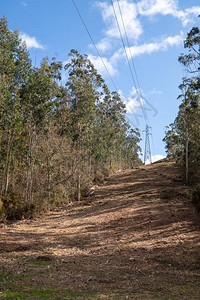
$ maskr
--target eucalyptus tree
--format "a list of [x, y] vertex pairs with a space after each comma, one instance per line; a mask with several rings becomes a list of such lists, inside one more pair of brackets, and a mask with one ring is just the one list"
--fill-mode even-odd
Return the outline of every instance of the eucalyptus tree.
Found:
[[200, 31], [198, 27], [193, 27], [188, 33], [188, 34], [184, 42], [184, 47], [188, 49], [188, 53], [186, 54], [181, 54], [179, 57], [179, 62], [181, 62], [184, 66], [187, 72], [194, 75], [199, 73], [200, 71]]
[[1, 189], [1, 194], [3, 195], [7, 193], [9, 180], [10, 167], [14, 149], [14, 141], [23, 129], [22, 130], [23, 122], [23, 117], [21, 113], [20, 102], [20, 91], [22, 87], [27, 81], [29, 77], [31, 68], [31, 62], [25, 44], [23, 44], [19, 36], [19, 32], [16, 30], [13, 32], [9, 30], [6, 17], [2, 17], [0, 20], [0, 82], [1, 86], [0, 99], [1, 97], [0, 104], [1, 140], [1, 167], [3, 171], [1, 178], [2, 182]]
[[[37, 137], [39, 133], [44, 131], [47, 125], [50, 121], [52, 117], [52, 111], [54, 103], [54, 99], [57, 92], [57, 86], [54, 81], [55, 77], [55, 72], [51, 65], [50, 65], [47, 56], [42, 61], [39, 68], [33, 68], [28, 80], [21, 92], [21, 106], [23, 110], [24, 122], [26, 127], [27, 135], [27, 156], [26, 156], [28, 172], [27, 173], [27, 179], [26, 198], [28, 202], [32, 202], [32, 196], [33, 174], [35, 159], [35, 150], [37, 141]], [[49, 187], [49, 181], [47, 185]], [[49, 175], [48, 173], [48, 178], [50, 178]]]
[[81, 154], [83, 147], [84, 143], [87, 143], [88, 137], [90, 137], [90, 130], [92, 125], [95, 121], [96, 115], [96, 105], [99, 100], [101, 93], [100, 89], [102, 85], [103, 80], [94, 67], [86, 55], [82, 55], [78, 53], [78, 51], [73, 49], [69, 54], [71, 61], [64, 67], [68, 72], [69, 78], [68, 76], [67, 86], [70, 97], [70, 117], [71, 125], [70, 123], [71, 130], [70, 130], [74, 148], [76, 153], [77, 167], [77, 198], [80, 202], [81, 194], [80, 195], [81, 188]]
[[200, 32], [198, 28], [194, 27], [189, 32], [184, 42], [184, 47], [188, 49], [188, 53], [179, 55], [179, 61], [183, 66], [188, 77], [184, 77], [182, 82], [179, 87], [182, 93], [178, 97], [181, 101], [177, 117], [171, 127], [167, 131], [164, 139], [169, 155], [180, 159], [181, 157], [185, 167], [185, 176], [187, 183], [193, 173], [192, 178], [196, 177], [197, 171], [200, 165], [200, 133], [200, 79], [199, 75], [200, 69]]
[[116, 162], [118, 156], [119, 156], [119, 160], [121, 160], [121, 145], [122, 145], [125, 138], [127, 129], [128, 129], [128, 125], [126, 122], [125, 115], [126, 113], [125, 106], [121, 99], [119, 94], [115, 91], [111, 93], [107, 91], [104, 99], [105, 109], [106, 123], [105, 121], [106, 126], [107, 138], [107, 145], [108, 155], [110, 162], [110, 166], [112, 166], [112, 164]]
[[75, 190], [77, 199], [81, 200], [81, 187], [85, 185], [85, 181], [94, 180], [98, 171], [103, 173], [109, 163], [111, 167], [130, 164], [137, 159], [139, 136], [136, 131], [130, 131], [125, 118], [125, 107], [117, 92], [110, 92], [104, 81], [86, 55], [81, 55], [74, 49], [69, 53], [70, 61], [64, 68], [68, 73], [67, 84], [63, 87], [60, 83], [62, 79], [62, 63], [53, 58], [51, 62], [46, 56], [42, 61], [40, 67], [32, 67], [26, 45], [21, 41], [18, 31], [10, 32], [5, 16], [0, 21], [0, 166], [1, 192], [0, 204], [10, 201], [15, 205], [15, 200], [18, 196], [19, 207], [24, 205], [30, 210], [32, 203], [43, 199], [47, 205], [53, 200], [57, 201], [59, 197], [71, 197]]
[[140, 134], [138, 128], [134, 129], [132, 128], [130, 129], [129, 130], [126, 139], [126, 146], [124, 156], [125, 156], [126, 166], [132, 167], [132, 168], [141, 164], [141, 160], [139, 159], [139, 155], [141, 152], [141, 148], [139, 145], [140, 140], [141, 142]]
[[185, 170], [185, 177], [186, 181], [188, 183], [190, 170], [192, 171], [192, 167], [194, 167], [194, 163], [198, 157], [200, 136], [199, 132], [200, 128], [200, 124], [199, 119], [200, 115], [199, 98], [200, 94], [196, 88], [196, 84], [194, 78], [184, 78], [183, 83], [179, 86], [181, 93], [177, 98], [181, 100], [181, 102], [177, 116], [174, 122], [167, 127], [166, 135], [164, 139], [163, 139], [166, 144], [166, 148], [168, 153], [168, 156], [184, 162]]
[[100, 101], [97, 103], [96, 120], [96, 121], [93, 127], [93, 131], [90, 148], [91, 149], [91, 153], [90, 158], [91, 161], [90, 166], [92, 163], [93, 167], [94, 177], [96, 181], [97, 179], [97, 173], [98, 169], [101, 173], [102, 172], [108, 162], [109, 158], [110, 152], [109, 150], [112, 145], [111, 140], [111, 121], [108, 115], [108, 102], [111, 97], [111, 94], [106, 84], [104, 82], [103, 87], [103, 94]]
[[182, 139], [181, 132], [178, 130], [176, 122], [174, 122], [167, 126], [166, 127], [165, 136], [163, 139], [163, 140], [165, 143], [165, 147], [169, 158], [175, 160], [182, 156], [183, 150]]
[[185, 150], [186, 179], [188, 182], [189, 166], [193, 173], [198, 174], [197, 169], [199, 169], [200, 161], [200, 149], [199, 145], [200, 141], [200, 101], [200, 40], [200, 31], [198, 27], [193, 27], [189, 32], [184, 42], [184, 46], [188, 49], [188, 53], [179, 57], [179, 60], [182, 64], [186, 70], [190, 77], [187, 79], [183, 79], [183, 83], [180, 87], [184, 91], [184, 95], [180, 109], [178, 114], [182, 113], [184, 121], [184, 131], [183, 135], [186, 135]]

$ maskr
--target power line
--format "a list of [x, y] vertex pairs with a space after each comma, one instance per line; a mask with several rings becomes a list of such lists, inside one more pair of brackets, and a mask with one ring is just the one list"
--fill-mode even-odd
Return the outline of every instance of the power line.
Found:
[[[141, 95], [141, 93], [139, 94], [136, 84], [133, 74], [132, 70], [128, 56], [125, 44], [123, 38], [119, 23], [114, 5], [113, 0], [111, 0], [111, 2], [114, 14], [118, 28], [120, 35], [123, 46], [127, 61], [128, 65], [131, 75], [131, 77], [133, 81], [134, 86], [139, 97], [140, 105], [141, 103], [141, 108], [145, 121], [146, 125], [148, 120], [146, 112], [144, 109], [143, 104], [140, 97]], [[124, 25], [124, 29], [126, 33], [125, 25]], [[122, 20], [123, 25], [124, 23], [123, 18]], [[121, 13], [121, 18], [122, 18], [122, 14]], [[118, 4], [119, 6], [119, 1]], [[128, 36], [127, 39], [128, 41]], [[120, 10], [121, 12], [121, 9]], [[127, 34], [126, 35], [127, 37]]]
[[[137, 84], [138, 86], [138, 90], [136, 84], [135, 85], [136, 92], [138, 96], [143, 98], [142, 99], [144, 100], [144, 97], [142, 96], [141, 89], [139, 82], [139, 80], [137, 74], [136, 69], [132, 56], [131, 49], [127, 33], [121, 9], [119, 0], [117, 0], [119, 10], [121, 18], [124, 31], [128, 47], [129, 51], [130, 58], [131, 60], [135, 75]], [[142, 102], [140, 97], [139, 100], [141, 105], [141, 107], [146, 123], [148, 120], [148, 118], [146, 112], [143, 107], [143, 103]], [[132, 75], [132, 70], [131, 73]], [[134, 81], [135, 83], [135, 80]]]
[[[142, 104], [141, 98], [146, 101], [146, 100], [142, 94], [140, 85], [138, 77], [136, 70], [136, 68], [132, 57], [133, 57], [131, 50], [131, 49], [127, 33], [124, 21], [124, 19], [122, 14], [122, 10], [121, 9], [119, 0], [117, 0], [119, 10], [123, 26], [125, 35], [126, 36], [127, 46], [128, 44], [129, 53], [133, 68], [135, 74], [136, 80], [138, 86], [138, 90], [136, 86], [135, 85], [136, 91], [136, 92], [140, 98], [139, 99], [141, 106], [142, 108], [143, 106], [143, 102]], [[146, 120], [144, 121], [148, 121], [149, 124], [148, 117], [145, 110], [143, 110], [143, 114], [146, 116]]]
[[131, 48], [130, 45], [129, 40], [128, 38], [126, 29], [123, 16], [122, 13], [120, 5], [119, 0], [117, 0], [118, 5], [119, 9], [122, 22], [125, 34], [128, 47], [130, 56], [134, 71], [135, 75], [139, 90], [140, 90], [140, 86], [139, 81], [136, 70], [134, 62], [132, 58]]
[[103, 59], [94, 41], [92, 37], [84, 20], [74, 0], [72, 0], [73, 3], [75, 7], [82, 22], [92, 42], [94, 47], [95, 47], [96, 50], [98, 55], [101, 60], [101, 61], [104, 66], [105, 70], [106, 70], [109, 77], [116, 91], [117, 91], [117, 88], [109, 72], [107, 66], [106, 68], [106, 64], [105, 64]]
[[[147, 114], [143, 106], [143, 104], [141, 98], [144, 100], [145, 100], [141, 92], [141, 89], [139, 81], [137, 74], [135, 65], [133, 61], [130, 44], [129, 41], [125, 25], [119, 0], [117, 0], [118, 6], [123, 27], [129, 51], [129, 54], [132, 64], [136, 79], [136, 81], [135, 83], [135, 79], [133, 77], [133, 73], [130, 65], [127, 53], [119, 24], [114, 6], [113, 1], [111, 0], [112, 5], [115, 17], [119, 31], [123, 45], [126, 56], [128, 63], [131, 75], [136, 91], [136, 92], [139, 97], [141, 108], [145, 120], [146, 126], [146, 130], [145, 145], [144, 164], [148, 158], [151, 164], [152, 162], [151, 153], [151, 149], [149, 136], [151, 135], [152, 139], [152, 143], [153, 141], [153, 137], [151, 133], [150, 135], [149, 129], [151, 128], [147, 123], [148, 119]], [[137, 81], [138, 89], [137, 88], [136, 83]], [[139, 92], [138, 90], [139, 88]]]
[[[86, 24], [74, 0], [72, 0], [73, 3], [84, 26], [93, 44], [100, 59], [116, 91], [118, 90], [110, 74], [98, 49], [91, 34], [90, 33]], [[111, 0], [112, 5], [116, 20], [120, 34], [123, 45], [125, 52], [131, 75], [134, 85], [136, 92], [140, 97], [142, 96], [141, 93], [139, 94], [133, 74], [129, 60], [125, 45], [122, 35], [122, 34], [114, 7], [113, 1]], [[119, 3], [119, 1], [117, 0], [118, 2], [119, 7], [123, 25], [126, 36], [127, 41], [129, 48], [129, 52], [130, 50], [130, 46], [127, 35], [123, 19], [120, 6]], [[139, 98], [139, 99], [141, 106], [141, 107], [145, 121], [146, 123], [147, 121], [147, 115], [143, 107], [143, 103], [141, 102], [141, 98]], [[132, 65], [133, 63], [134, 70], [136, 77], [137, 83], [140, 90], [140, 88], [139, 81], [137, 75], [133, 60], [132, 61]], [[130, 55], [131, 57], [132, 59], [132, 55]]]
[[[116, 87], [116, 83], [115, 85], [113, 78], [112, 80], [112, 77], [109, 72], [107, 67], [106, 66], [100, 53], [95, 43], [93, 37], [92, 39], [92, 35], [91, 35], [89, 30], [82, 16], [80, 11], [79, 10], [77, 5], [76, 4], [75, 0], [72, 0], [73, 3], [82, 22], [91, 40], [93, 45], [94, 45], [94, 49], [95, 48], [98, 55], [101, 60], [102, 63], [111, 81], [116, 91], [120, 90]], [[126, 117], [133, 128], [138, 127], [136, 126], [135, 126], [132, 115], [131, 118], [130, 118], [127, 114]], [[137, 89], [136, 90], [137, 92]]]
[[[119, 89], [118, 90], [108, 70], [105, 64], [95, 43], [93, 38], [92, 37], [86, 24], [77, 6], [75, 1], [73, 0], [72, 1], [83, 24], [93, 44], [99, 57], [100, 58], [103, 65], [109, 76], [109, 78], [110, 78], [113, 85], [116, 91], [120, 90]], [[126, 117], [131, 125], [132, 125], [133, 129], [135, 126], [133, 120], [130, 119], [128, 115], [126, 115]]]
[[116, 12], [114, 6], [113, 1], [111, 0], [113, 10], [116, 21], [120, 35], [123, 46], [125, 53], [127, 61], [130, 71], [133, 82], [135, 87], [136, 87], [135, 79], [134, 78], [130, 64], [126, 49], [122, 34], [119, 24]]

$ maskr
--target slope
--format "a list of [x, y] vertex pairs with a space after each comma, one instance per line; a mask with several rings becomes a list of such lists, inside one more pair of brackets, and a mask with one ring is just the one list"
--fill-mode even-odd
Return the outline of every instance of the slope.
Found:
[[98, 186], [92, 196], [87, 198], [79, 205], [73, 205], [61, 211], [51, 212], [42, 218], [29, 221], [25, 220], [13, 224], [1, 226], [0, 255], [0, 285], [1, 289], [0, 298], [5, 299], [199, 299], [200, 291], [200, 226], [199, 218], [191, 203], [189, 190], [181, 183], [178, 167], [173, 163], [162, 162], [155, 164], [121, 172], [109, 177], [104, 185]]

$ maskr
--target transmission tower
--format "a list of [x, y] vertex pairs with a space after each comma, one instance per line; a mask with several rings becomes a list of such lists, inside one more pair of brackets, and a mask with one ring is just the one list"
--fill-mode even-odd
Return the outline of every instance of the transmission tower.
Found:
[[148, 125], [146, 125], [146, 131], [145, 129], [146, 134], [145, 141], [145, 146], [144, 161], [144, 165], [145, 163], [149, 158], [150, 165], [152, 163], [151, 152], [150, 141], [149, 136], [151, 135], [150, 130], [151, 127]]

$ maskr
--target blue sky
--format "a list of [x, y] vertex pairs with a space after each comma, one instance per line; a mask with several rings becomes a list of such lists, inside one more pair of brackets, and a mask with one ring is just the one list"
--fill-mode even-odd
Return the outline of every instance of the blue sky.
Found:
[[[157, 158], [166, 155], [163, 142], [165, 127], [175, 119], [180, 102], [176, 99], [179, 93], [178, 87], [184, 74], [182, 67], [178, 61], [178, 56], [185, 51], [183, 41], [190, 29], [194, 26], [200, 26], [200, 0], [119, 0], [120, 7], [129, 42], [130, 49], [126, 42], [118, 2], [114, 0], [114, 6], [128, 54], [134, 62], [143, 100], [138, 100], [138, 84], [135, 88], [128, 65], [111, 3], [111, 1], [103, 1], [77, 0], [75, 1], [93, 39], [110, 74], [127, 107], [127, 117], [133, 127], [136, 126], [140, 129], [143, 140], [141, 144], [144, 149], [144, 137], [145, 122], [141, 108], [141, 102], [147, 110], [149, 123], [152, 128], [151, 147], [153, 156]], [[111, 91], [115, 89], [79, 17], [72, 0], [0, 0], [0, 8], [1, 16], [6, 15], [8, 20], [8, 25], [11, 30], [19, 29], [22, 39], [27, 43], [33, 63], [38, 65], [43, 57], [47, 56], [51, 57], [56, 56], [61, 62], [67, 62], [70, 49], [76, 49], [81, 53], [87, 54], [103, 77]]]

